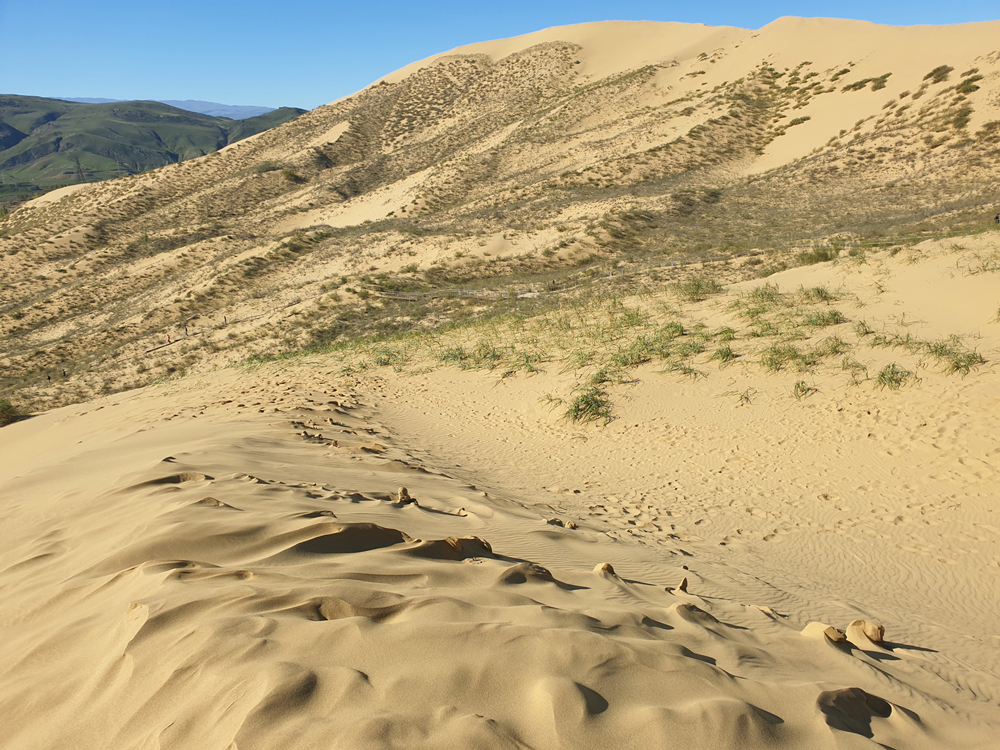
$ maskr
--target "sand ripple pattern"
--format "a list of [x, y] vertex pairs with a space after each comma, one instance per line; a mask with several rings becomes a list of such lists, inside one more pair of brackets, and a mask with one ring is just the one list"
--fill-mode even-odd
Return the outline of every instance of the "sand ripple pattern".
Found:
[[[4, 748], [367, 748], [848, 747], [873, 741], [887, 747], [947, 747], [958, 726], [967, 747], [989, 747], [991, 706], [968, 700], [952, 686], [996, 699], [990, 678], [929, 667], [921, 644], [896, 642], [891, 621], [883, 643], [875, 626], [851, 626], [847, 611], [827, 625], [809, 625], [760, 602], [761, 587], [709, 595], [732, 572], [674, 549], [616, 541], [592, 530], [552, 524], [536, 508], [486, 492], [423, 463], [354, 396], [319, 390], [319, 383], [260, 387], [268, 404], [284, 403], [280, 413], [237, 415], [220, 403], [237, 376], [227, 373], [192, 393], [175, 392], [166, 411], [162, 393], [132, 395], [96, 413], [77, 407], [17, 425], [26, 451], [43, 443], [52, 429], [88, 435], [106, 419], [133, 425], [132, 432], [57, 451], [50, 467], [4, 476], [5, 520], [0, 582], [4, 594], [0, 712], [5, 718]], [[773, 587], [771, 602], [802, 597]]]

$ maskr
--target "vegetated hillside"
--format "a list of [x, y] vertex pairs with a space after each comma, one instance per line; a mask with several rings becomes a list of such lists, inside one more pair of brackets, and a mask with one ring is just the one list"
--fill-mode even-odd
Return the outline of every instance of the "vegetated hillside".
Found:
[[[216, 153], [144, 174], [47, 196], [17, 209], [0, 226], [0, 330], [4, 387], [45, 404], [138, 384], [209, 361], [336, 341], [360, 334], [410, 330], [497, 308], [442, 299], [418, 306], [370, 296], [379, 290], [565, 283], [599, 273], [598, 264], [658, 263], [819, 241], [870, 240], [983, 229], [996, 211], [995, 165], [1000, 154], [1000, 23], [898, 29], [851, 21], [781, 19], [759, 31], [677, 24], [612, 22], [552, 29], [518, 38], [466, 47], [410, 66], [353, 95]], [[45, 376], [65, 368], [72, 383], [49, 387]], [[186, 328], [199, 337], [175, 344]], [[792, 261], [775, 257], [765, 268]]]
[[[273, 112], [273, 108], [259, 106], [237, 105], [230, 105], [200, 100], [154, 100], [167, 105], [189, 111], [220, 117], [232, 119], [245, 119]], [[124, 100], [89, 98], [69, 98], [65, 101], [88, 103], [102, 103], [119, 102]]]
[[86, 104], [36, 97], [2, 95], [0, 99], [0, 170], [4, 172], [3, 191], [48, 188], [56, 185], [107, 179], [111, 177], [141, 172], [210, 153], [238, 140], [283, 123], [301, 114], [304, 110], [284, 108], [256, 117], [236, 121], [199, 114], [156, 102], [121, 102]]

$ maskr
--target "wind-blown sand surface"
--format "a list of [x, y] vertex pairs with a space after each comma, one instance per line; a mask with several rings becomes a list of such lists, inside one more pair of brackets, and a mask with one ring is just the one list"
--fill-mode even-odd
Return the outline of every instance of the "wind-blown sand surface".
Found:
[[[0, 704], [5, 748], [607, 748], [611, 747], [910, 748], [996, 747], [1000, 718], [1000, 515], [1000, 393], [992, 366], [963, 378], [924, 367], [919, 382], [894, 392], [849, 385], [833, 370], [815, 375], [818, 392], [800, 401], [789, 397], [787, 379], [739, 364], [691, 382], [648, 369], [618, 391], [617, 418], [607, 426], [572, 427], [542, 397], [574, 377], [555, 366], [529, 378], [428, 367], [345, 376], [337, 355], [324, 355], [257, 367], [212, 372], [45, 413], [0, 430]], [[975, 334], [988, 361], [1000, 355], [1000, 325], [989, 321], [998, 303], [983, 279], [938, 245], [871, 264], [823, 264], [773, 276], [782, 289], [824, 283], [854, 294], [872, 325], [903, 316], [923, 335]], [[725, 317], [726, 301], [703, 302], [700, 315]], [[753, 403], [741, 405], [735, 393], [753, 388]]]

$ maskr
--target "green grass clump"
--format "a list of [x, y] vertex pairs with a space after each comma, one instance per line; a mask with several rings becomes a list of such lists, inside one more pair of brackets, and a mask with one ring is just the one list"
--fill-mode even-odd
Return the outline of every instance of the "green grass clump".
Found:
[[372, 354], [372, 363], [376, 366], [391, 366], [397, 370], [401, 369], [406, 363], [408, 358], [405, 352], [401, 349], [394, 347], [385, 345], [376, 347]]
[[801, 351], [791, 344], [783, 343], [776, 343], [761, 352], [761, 364], [767, 371], [776, 372], [781, 371], [791, 364], [799, 371], [808, 371], [819, 362], [820, 356], [813, 352], [805, 352]]
[[564, 366], [562, 372], [565, 372], [580, 369], [589, 365], [594, 359], [594, 352], [590, 351], [573, 351], [564, 358]]
[[883, 390], [887, 388], [891, 390], [898, 390], [914, 375], [909, 371], [894, 362], [884, 366], [879, 372], [875, 379], [875, 386]]
[[503, 358], [503, 352], [496, 346], [490, 342], [480, 341], [472, 352], [472, 359], [473, 363], [476, 368], [482, 368], [495, 369]]
[[951, 66], [945, 65], [940, 65], [925, 75], [923, 80], [929, 80], [934, 84], [940, 83], [946, 80], [950, 73], [955, 69]]
[[705, 351], [706, 347], [704, 341], [696, 339], [692, 339], [679, 344], [674, 350], [674, 354], [681, 358], [688, 358], [701, 353]]
[[[668, 340], [685, 335], [685, 330], [682, 324], [676, 321], [672, 321], [661, 326], [657, 334]], [[1000, 316], [1000, 310], [998, 310], [998, 316]]]
[[803, 318], [803, 324], [815, 327], [824, 327], [834, 325], [838, 325], [846, 322], [846, 317], [839, 311], [834, 309], [821, 312], [816, 312], [808, 314]]
[[968, 374], [974, 368], [985, 364], [986, 360], [975, 350], [960, 353], [948, 359], [946, 367], [946, 371], [950, 374], [961, 373], [963, 376]]
[[857, 360], [849, 356], [845, 356], [842, 361], [842, 370], [851, 374], [851, 385], [857, 385], [868, 377], [867, 372], [867, 367]]
[[767, 370], [773, 372], [779, 371], [790, 363], [795, 362], [802, 356], [797, 348], [789, 344], [773, 344], [761, 353], [761, 364]]
[[15, 406], [7, 399], [0, 399], [0, 427], [5, 426], [12, 423], [18, 419], [20, 415]]
[[842, 92], [855, 91], [866, 88], [869, 83], [871, 83], [871, 90], [874, 91], [880, 90], [886, 87], [887, 79], [893, 74], [886, 73], [878, 77], [862, 79], [853, 83], [847, 85], [842, 88]]
[[793, 386], [792, 395], [796, 400], [800, 400], [818, 391], [815, 387], [810, 386], [803, 380], [799, 380]]
[[717, 361], [720, 363], [720, 367], [736, 359], [738, 355], [734, 353], [731, 347], [727, 343], [726, 345], [721, 346], [713, 353], [709, 359], [709, 361]]
[[767, 308], [770, 308], [785, 304], [785, 296], [781, 293], [779, 285], [768, 282], [754, 289], [747, 294], [747, 299], [751, 304]]
[[628, 375], [622, 370], [618, 368], [602, 367], [593, 373], [586, 381], [589, 389], [597, 388], [606, 383], [621, 384], [628, 381]]
[[808, 303], [827, 303], [835, 300], [836, 296], [825, 286], [817, 286], [808, 289], [803, 287], [799, 291], [801, 298]]
[[757, 319], [754, 323], [750, 330], [746, 331], [746, 335], [751, 338], [765, 338], [780, 335], [780, 329], [771, 321], [764, 319]]
[[611, 404], [606, 391], [596, 386], [590, 386], [577, 395], [571, 402], [566, 412], [566, 417], [575, 422], [590, 422], [600, 420], [606, 425], [612, 420]]
[[686, 362], [678, 360], [671, 360], [666, 363], [665, 372], [668, 372], [690, 377], [695, 379], [703, 374]]
[[836, 247], [816, 247], [807, 251], [803, 251], [795, 257], [799, 265], [810, 265], [830, 261], [836, 259], [840, 253]]
[[539, 364], [544, 361], [545, 357], [541, 352], [535, 351], [522, 351], [515, 354], [512, 358], [503, 374], [504, 378], [509, 377], [519, 371], [532, 374], [540, 371]]
[[450, 364], [463, 367], [468, 360], [470, 356], [464, 347], [459, 346], [449, 347], [438, 355], [439, 361], [446, 364]]
[[720, 293], [723, 289], [722, 285], [718, 281], [701, 277], [694, 277], [688, 280], [671, 284], [670, 287], [675, 293], [683, 299], [689, 302], [696, 302], [704, 300], [711, 295]]
[[975, 83], [984, 79], [982, 75], [974, 75], [967, 78], [957, 85], [955, 90], [957, 94], [967, 95], [979, 90], [980, 87]]
[[834, 356], [843, 354], [850, 350], [850, 345], [837, 336], [830, 336], [819, 343], [815, 350], [816, 355], [822, 357]]
[[618, 351], [611, 355], [611, 362], [618, 367], [635, 367], [651, 360], [654, 347], [653, 342], [645, 336], [638, 338], [626, 347], [620, 347]]
[[730, 327], [724, 327], [716, 331], [715, 335], [719, 342], [726, 343], [736, 339], [736, 331]]
[[933, 342], [926, 345], [927, 352], [942, 362], [948, 374], [960, 373], [964, 376], [969, 374], [972, 369], [985, 364], [985, 358], [974, 349], [967, 349], [963, 346], [960, 338], [954, 336], [949, 339], [937, 342]]

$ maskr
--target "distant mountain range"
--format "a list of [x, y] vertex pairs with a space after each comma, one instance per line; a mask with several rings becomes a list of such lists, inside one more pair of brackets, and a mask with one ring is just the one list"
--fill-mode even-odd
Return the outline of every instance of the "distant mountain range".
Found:
[[[210, 116], [227, 118], [237, 120], [255, 117], [272, 112], [274, 108], [260, 106], [240, 105], [230, 105], [198, 100], [151, 100], [177, 108]], [[97, 98], [82, 98], [66, 97], [62, 100], [78, 103], [99, 104], [123, 102], [127, 100]]]
[[70, 183], [101, 180], [120, 175], [140, 172], [214, 152], [229, 144], [284, 123], [306, 112], [296, 108], [281, 108], [251, 117], [236, 119], [203, 114], [159, 102], [145, 101], [86, 103], [37, 97], [0, 95], [0, 193], [32, 192]]

